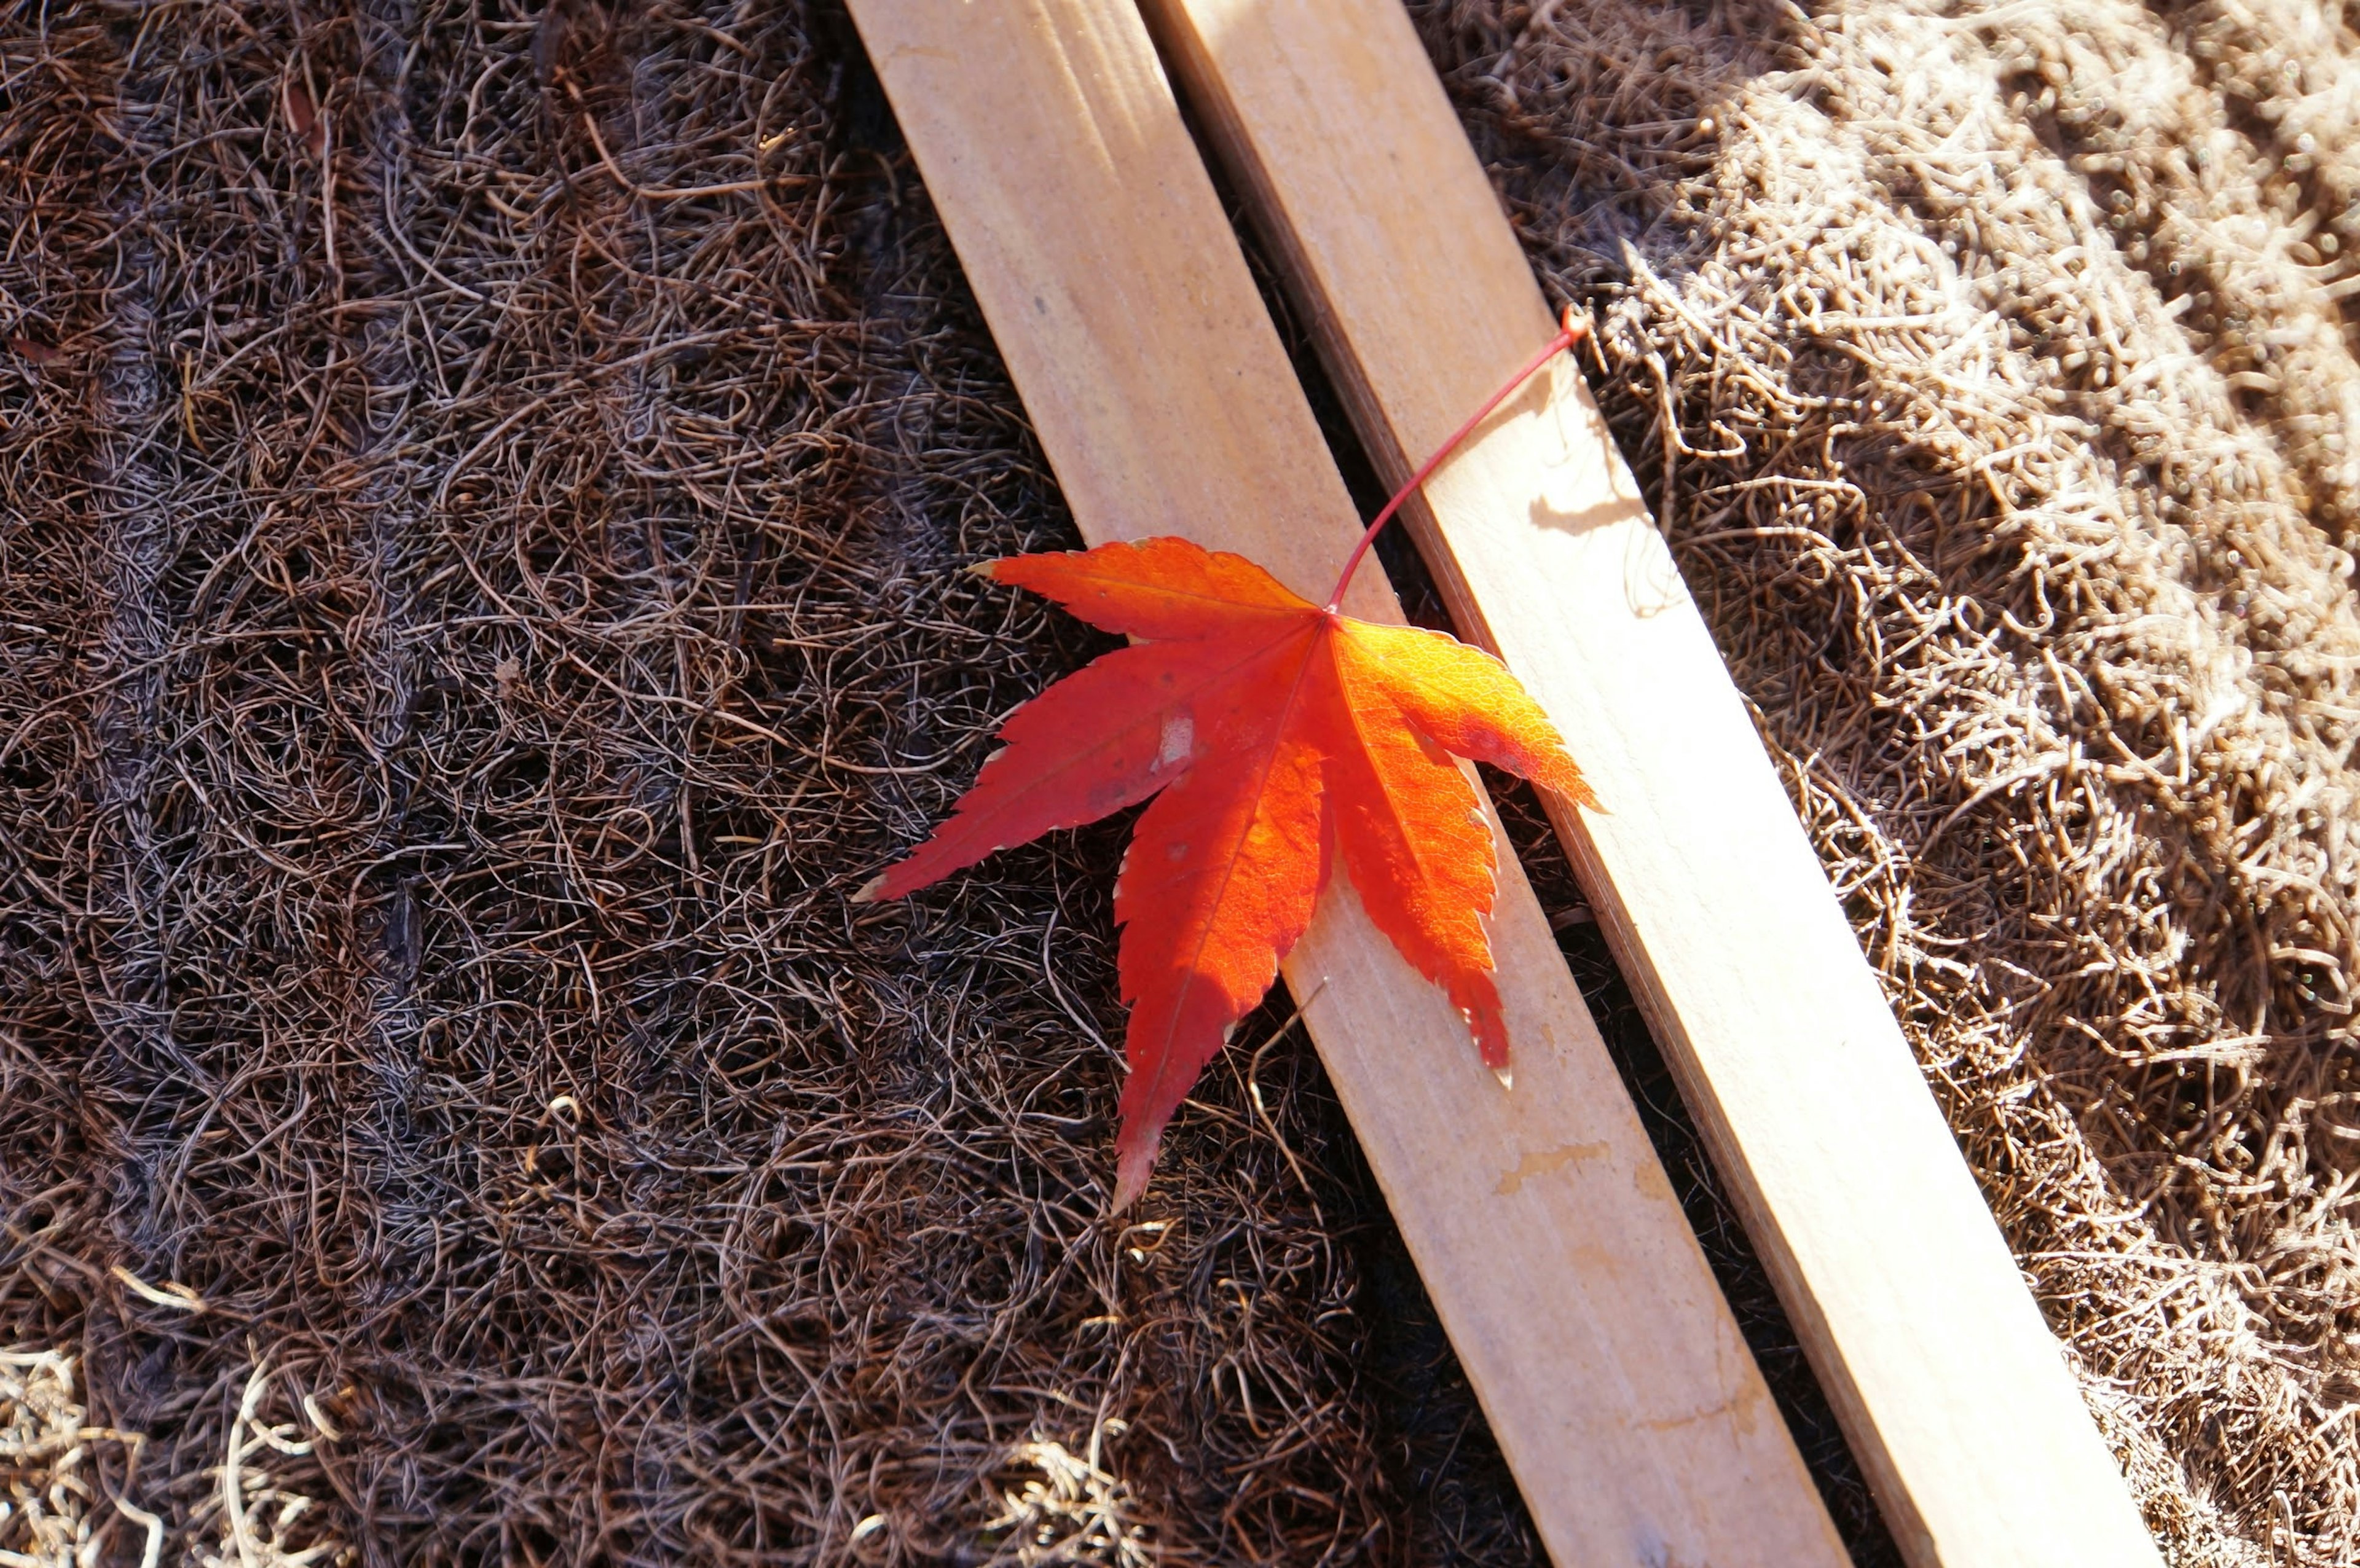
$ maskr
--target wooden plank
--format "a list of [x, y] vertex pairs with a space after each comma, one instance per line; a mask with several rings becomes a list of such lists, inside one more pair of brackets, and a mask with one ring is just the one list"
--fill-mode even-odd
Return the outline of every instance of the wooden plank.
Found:
[[[1561, 1565], [1759, 1563], [1831, 1568], [1846, 1560], [1519, 869], [1506, 850], [1493, 937], [1516, 1054], [1513, 1094], [1492, 1081], [1444, 997], [1403, 964], [1339, 884], [1284, 970], [1318, 1049], [1550, 1551]], [[1084, 535], [1093, 541], [1174, 533], [1251, 554], [1300, 591], [1325, 593], [1360, 524], [1256, 290], [1139, 17], [1127, 0], [1033, 0], [975, 7], [950, 0], [853, 0], [855, 20]], [[1382, 583], [1363, 572], [1349, 608], [1365, 616], [1398, 616]]]
[[[2156, 1564], [2157, 1550], [1906, 1044], [1698, 614], [1572, 361], [1501, 414], [1431, 485], [1413, 526], [1463, 635], [1500, 653], [1555, 716], [1607, 811], [1552, 812], [1907, 1557], [1918, 1566]], [[1552, 331], [1543, 296], [1398, 0], [1143, 0], [1160, 40], [1315, 323], [1328, 365], [1382, 471], [1397, 482]]]

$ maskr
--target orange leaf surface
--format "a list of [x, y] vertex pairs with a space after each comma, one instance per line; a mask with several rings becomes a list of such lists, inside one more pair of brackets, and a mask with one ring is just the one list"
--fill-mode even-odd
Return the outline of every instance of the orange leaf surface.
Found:
[[863, 890], [863, 898], [901, 898], [1003, 848], [1156, 797], [1138, 822], [1116, 889], [1121, 994], [1131, 1005], [1115, 1209], [1124, 1208], [1144, 1187], [1164, 1127], [1233, 1024], [1262, 1001], [1337, 865], [1350, 878], [1374, 924], [1465, 1016], [1485, 1062], [1504, 1068], [1509, 1049], [1484, 923], [1495, 895], [1493, 841], [1459, 757], [1494, 764], [1586, 804], [1592, 796], [1543, 712], [1500, 662], [1442, 634], [1356, 620], [1305, 601], [1249, 560], [1170, 538], [991, 562], [989, 575], [1048, 596], [1096, 626], [1136, 638], [1020, 708], [1000, 728], [1004, 745], [933, 838]]

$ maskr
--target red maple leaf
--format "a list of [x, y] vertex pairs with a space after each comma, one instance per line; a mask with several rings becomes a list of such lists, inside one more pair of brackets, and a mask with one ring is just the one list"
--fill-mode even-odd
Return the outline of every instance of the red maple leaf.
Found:
[[[1584, 804], [1593, 798], [1546, 714], [1499, 660], [1440, 633], [1357, 620], [1338, 611], [1303, 599], [1247, 558], [1162, 538], [989, 562], [986, 575], [1044, 594], [1095, 626], [1135, 638], [1018, 709], [999, 730], [1003, 742], [951, 817], [915, 852], [860, 891], [861, 899], [901, 898], [1002, 849], [1155, 797], [1138, 822], [1116, 888], [1121, 993], [1130, 1006], [1115, 1210], [1143, 1190], [1164, 1127], [1235, 1022], [1261, 1002], [1339, 864], [1379, 931], [1463, 1013], [1486, 1064], [1504, 1071], [1509, 1049], [1484, 923], [1495, 896], [1493, 839], [1461, 758], [1494, 764]], [[1371, 524], [1362, 549], [1399, 503]]]

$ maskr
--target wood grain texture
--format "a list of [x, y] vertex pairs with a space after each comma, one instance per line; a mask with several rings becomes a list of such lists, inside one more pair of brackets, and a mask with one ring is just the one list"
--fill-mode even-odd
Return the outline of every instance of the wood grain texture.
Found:
[[[1311, 1033], [1551, 1553], [1568, 1568], [1655, 1564], [1834, 1568], [1846, 1559], [1513, 856], [1502, 844], [1502, 884], [1492, 931], [1515, 1056], [1513, 1093], [1495, 1083], [1444, 997], [1403, 964], [1339, 882], [1284, 969]], [[1323, 594], [1354, 539], [1359, 521], [1255, 289], [1138, 15], [1127, 0], [1048, 0], [967, 6], [950, 0], [853, 0], [855, 20], [1083, 533], [1093, 541], [1170, 533], [1251, 555], [1300, 592]], [[1361, 575], [1349, 608], [1371, 619], [1399, 616], [1376, 573]]]
[[[1554, 716], [1607, 810], [1551, 811], [1907, 1555], [1920, 1568], [2152, 1566], [2158, 1553], [1910, 1053], [1696, 609], [1573, 362], [1564, 359], [1437, 474], [1411, 521], [1463, 636], [1501, 654]], [[1546, 301], [1398, 0], [1144, 0], [1157, 36], [1314, 323], [1327, 363], [1382, 473], [1397, 482], [1553, 330]]]

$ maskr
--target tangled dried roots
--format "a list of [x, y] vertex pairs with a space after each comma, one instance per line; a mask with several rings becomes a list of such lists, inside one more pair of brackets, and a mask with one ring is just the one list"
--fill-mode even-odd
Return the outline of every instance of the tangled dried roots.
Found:
[[207, 1473], [215, 1484], [212, 1493], [191, 1511], [191, 1528], [201, 1541], [212, 1538], [213, 1545], [198, 1553], [197, 1568], [311, 1568], [316, 1563], [346, 1564], [356, 1556], [317, 1510], [317, 1498], [280, 1486], [272, 1472], [288, 1459], [302, 1460], [313, 1454], [316, 1442], [332, 1442], [342, 1435], [320, 1417], [316, 1400], [307, 1412], [315, 1438], [305, 1438], [297, 1421], [272, 1422], [264, 1418], [263, 1404], [271, 1388], [268, 1360], [257, 1360], [246, 1379], [220, 1463]]
[[1051, 613], [955, 568], [1073, 537], [848, 26], [824, 7], [173, 4], [16, 8], [1, 27], [0, 204], [0, 1343], [76, 1346], [94, 1421], [148, 1436], [136, 1501], [165, 1521], [169, 1561], [404, 1562], [978, 1562], [1024, 1552], [1311, 1561], [1332, 1547], [1417, 1556], [1437, 1530], [1510, 1555], [1533, 1550], [1462, 1384], [1429, 1380], [1410, 1430], [1382, 1385], [1385, 1345], [1439, 1346], [1411, 1288], [1369, 1305], [1370, 1277], [1408, 1278], [1334, 1103], [1297, 1036], [1257, 1054], [1284, 1013], [1251, 1020], [1181, 1123], [1141, 1225], [1104, 1225], [1120, 1022], [1106, 909], [1120, 828], [1015, 854], [916, 904], [859, 910], [846, 897], [947, 807], [1009, 709], [1099, 648]]
[[[856, 911], [844, 897], [948, 804], [1005, 711], [1096, 647], [952, 566], [1070, 539], [1047, 476], [847, 29], [825, 12], [364, 5], [340, 13], [192, 1], [11, 13], [0, 119], [0, 1344], [75, 1347], [86, 1388], [26, 1374], [5, 1432], [93, 1428], [82, 1494], [23, 1462], [52, 1551], [144, 1552], [148, 1510], [172, 1561], [1532, 1561], [1535, 1554], [1316, 1068], [1272, 1012], [1249, 1022], [1180, 1123], [1142, 1224], [1100, 1225], [1118, 1018], [1104, 907], [1120, 828], [1019, 852], [911, 907]], [[2347, 347], [2360, 72], [2342, 22], [2291, 4], [2042, 7], [1500, 5], [1426, 6], [1426, 35], [1554, 287], [1600, 310], [1600, 387], [1893, 998], [2158, 1531], [2182, 1563], [2342, 1565], [2360, 1556], [2353, 878], [2355, 376]]]
[[1540, 5], [1511, 27], [1482, 7], [1437, 7], [1426, 23], [1555, 283], [1600, 308], [1601, 394], [1894, 1002], [2158, 1533], [2180, 1563], [2344, 1564], [2360, 1557], [2360, 1091], [2352, 1029], [2360, 847], [2350, 756], [2360, 721], [2360, 629], [2351, 580], [2360, 393], [2345, 310], [2360, 168], [2360, 47], [2340, 22], [2301, 6], [1935, 6], [1863, 0], [1819, 11]]
[[1129, 1521], [1134, 1506], [1128, 1486], [1101, 1467], [1097, 1451], [1077, 1456], [1054, 1441], [1026, 1443], [1013, 1457], [1028, 1472], [1019, 1486], [1003, 1491], [1004, 1510], [985, 1526], [986, 1540], [998, 1536], [1005, 1542], [989, 1563], [1022, 1564], [1087, 1562], [1109, 1563], [1116, 1568], [1145, 1568], [1157, 1558], [1144, 1527]]
[[137, 1559], [144, 1568], [156, 1568], [163, 1541], [163, 1522], [130, 1501], [145, 1436], [90, 1425], [77, 1394], [73, 1358], [54, 1349], [0, 1351], [0, 1555], [15, 1568], [86, 1568], [115, 1544], [119, 1523], [137, 1526]]

